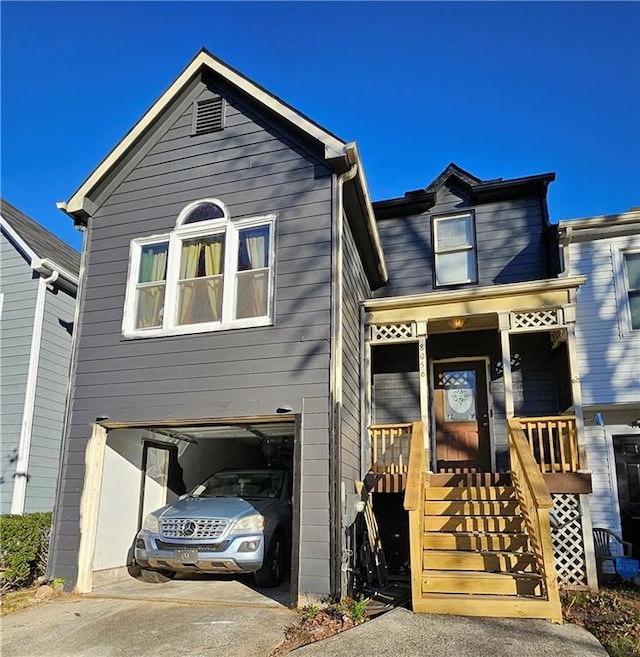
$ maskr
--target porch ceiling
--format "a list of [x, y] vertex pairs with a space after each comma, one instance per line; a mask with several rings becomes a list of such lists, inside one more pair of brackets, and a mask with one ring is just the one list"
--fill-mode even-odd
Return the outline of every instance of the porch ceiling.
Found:
[[[439, 324], [436, 320], [443, 320], [442, 325], [450, 318], [474, 316], [474, 320], [465, 323], [465, 330], [496, 327], [492, 317], [501, 312], [535, 310], [560, 307], [572, 303], [573, 292], [587, 280], [584, 276], [571, 277], [541, 280], [532, 282], [480, 287], [449, 291], [446, 290], [419, 295], [389, 298], [371, 299], [364, 302], [367, 323], [373, 324], [398, 323], [412, 321], [430, 321], [430, 327], [436, 330]], [[476, 318], [484, 315], [487, 319]]]

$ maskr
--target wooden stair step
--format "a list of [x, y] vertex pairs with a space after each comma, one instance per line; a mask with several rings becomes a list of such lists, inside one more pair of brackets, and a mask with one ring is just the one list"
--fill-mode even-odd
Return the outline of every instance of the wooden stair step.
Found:
[[517, 500], [458, 500], [450, 501], [428, 500], [425, 504], [425, 515], [453, 515], [457, 516], [461, 515], [478, 516], [513, 516], [518, 514], [520, 506]]
[[425, 490], [425, 498], [428, 500], [511, 500], [515, 499], [515, 488], [510, 486], [476, 486], [460, 487], [428, 486]]
[[511, 476], [507, 473], [433, 473], [428, 476], [429, 486], [442, 487], [451, 487], [460, 486], [464, 487], [471, 486], [493, 486], [498, 485], [507, 486], [511, 486]]
[[536, 565], [534, 553], [526, 552], [483, 551], [478, 552], [447, 550], [423, 550], [423, 569], [498, 572], [534, 572]]
[[460, 593], [480, 595], [492, 594], [518, 596], [533, 596], [542, 594], [541, 579], [539, 575], [530, 573], [496, 573], [441, 570], [428, 570], [422, 572], [422, 593]]
[[423, 527], [427, 531], [462, 532], [512, 533], [521, 533], [523, 530], [523, 518], [519, 516], [457, 516], [443, 515], [439, 516], [425, 515]]
[[413, 599], [413, 613], [427, 613], [457, 615], [489, 617], [516, 618], [532, 618], [545, 619], [557, 622], [562, 622], [562, 613], [560, 607], [546, 600], [538, 598], [521, 598], [510, 596], [487, 595], [477, 596], [461, 594], [454, 594], [424, 593], [417, 599]]
[[503, 533], [481, 534], [469, 532], [424, 532], [421, 546], [425, 549], [448, 550], [478, 550], [501, 551], [522, 551], [529, 549], [529, 538], [527, 534], [521, 532], [517, 533]]

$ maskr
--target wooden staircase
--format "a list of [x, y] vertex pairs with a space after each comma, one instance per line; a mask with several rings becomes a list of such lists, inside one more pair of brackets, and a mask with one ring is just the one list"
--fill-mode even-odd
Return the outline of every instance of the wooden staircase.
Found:
[[430, 474], [428, 486], [424, 486], [423, 525], [421, 557], [420, 595], [414, 598], [414, 612], [483, 616], [549, 618], [549, 611], [544, 592], [544, 583], [538, 569], [518, 499], [509, 475], [473, 474]]

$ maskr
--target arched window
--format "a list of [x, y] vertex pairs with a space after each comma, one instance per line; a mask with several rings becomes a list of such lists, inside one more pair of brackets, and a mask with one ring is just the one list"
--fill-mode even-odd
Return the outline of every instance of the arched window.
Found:
[[174, 231], [170, 234], [132, 240], [128, 285], [123, 326], [124, 336], [135, 337], [200, 332], [271, 324], [273, 303], [274, 215], [237, 219], [232, 219], [226, 205], [217, 199], [207, 198], [188, 204], [178, 215]]

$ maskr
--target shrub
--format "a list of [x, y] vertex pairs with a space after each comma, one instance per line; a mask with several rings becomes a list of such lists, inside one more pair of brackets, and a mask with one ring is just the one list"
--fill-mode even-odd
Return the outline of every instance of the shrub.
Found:
[[45, 574], [52, 514], [40, 512], [22, 515], [0, 515], [0, 566], [4, 571], [1, 587], [3, 592], [32, 584], [37, 577]]

